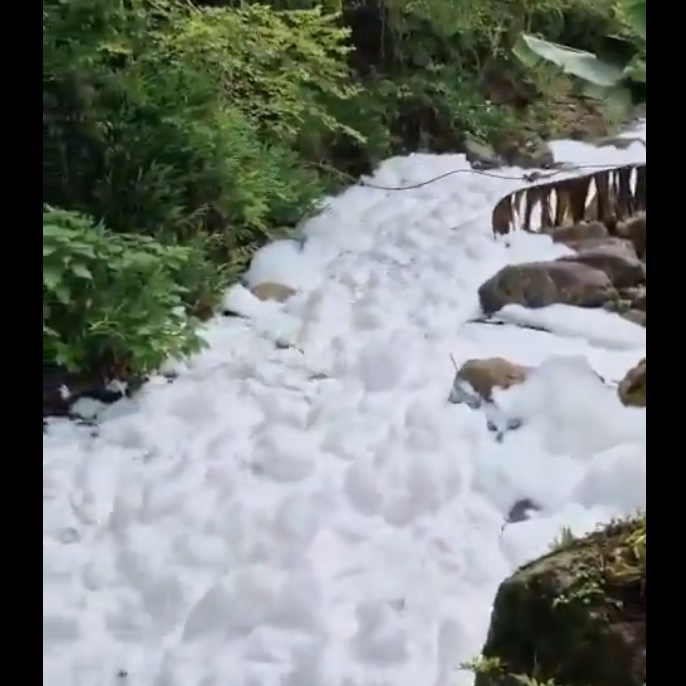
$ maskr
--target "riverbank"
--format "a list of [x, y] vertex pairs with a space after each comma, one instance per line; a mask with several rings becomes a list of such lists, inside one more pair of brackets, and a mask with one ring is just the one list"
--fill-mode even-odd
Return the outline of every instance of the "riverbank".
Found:
[[107, 381], [141, 382], [169, 356], [197, 351], [196, 324], [216, 312], [227, 284], [236, 281], [258, 247], [297, 230], [318, 209], [322, 198], [372, 172], [383, 159], [411, 152], [460, 153], [469, 143], [493, 145], [495, 157], [518, 164], [519, 152], [543, 146], [547, 136], [599, 137], [608, 133], [625, 118], [608, 100], [591, 100], [576, 83], [543, 66], [525, 65], [513, 55], [513, 40], [525, 29], [582, 49], [599, 50], [611, 35], [628, 33], [615, 0], [561, 0], [519, 5], [516, 12], [498, 0], [463, 9], [446, 0], [423, 2], [345, 2], [332, 14], [318, 2], [226, 5], [215, 0], [188, 5], [170, 0], [136, 0], [124, 9], [100, 0], [85, 5], [73, 1], [45, 3], [43, 25], [43, 298], [44, 414], [68, 414], [71, 401], [81, 395], [112, 396]]

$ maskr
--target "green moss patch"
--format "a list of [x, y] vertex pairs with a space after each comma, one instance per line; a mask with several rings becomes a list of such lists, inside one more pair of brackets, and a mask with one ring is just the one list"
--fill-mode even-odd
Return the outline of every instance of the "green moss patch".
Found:
[[522, 678], [565, 686], [644, 686], [646, 677], [646, 525], [645, 513], [627, 520], [612, 522], [601, 530], [581, 539], [565, 538], [564, 542], [548, 554], [524, 566], [501, 585], [496, 599], [489, 634], [482, 654], [489, 669], [477, 669], [476, 686], [512, 686], [523, 683]]

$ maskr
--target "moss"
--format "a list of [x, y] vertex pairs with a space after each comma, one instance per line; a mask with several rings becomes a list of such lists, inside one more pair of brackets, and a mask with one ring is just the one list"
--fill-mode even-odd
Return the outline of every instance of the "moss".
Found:
[[522, 675], [545, 683], [548, 679], [565, 686], [643, 686], [645, 682], [646, 580], [646, 525], [645, 514], [628, 520], [612, 522], [604, 528], [582, 539], [566, 540], [557, 549], [520, 569], [501, 585], [496, 600], [489, 633], [483, 653], [485, 660], [495, 660], [504, 668], [477, 673], [476, 686], [514, 686], [521, 683]]

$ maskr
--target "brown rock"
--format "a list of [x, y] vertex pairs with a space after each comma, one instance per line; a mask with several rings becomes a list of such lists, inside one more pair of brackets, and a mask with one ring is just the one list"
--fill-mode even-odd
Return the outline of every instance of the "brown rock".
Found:
[[646, 312], [646, 286], [642, 284], [642, 286], [619, 289], [619, 298], [626, 301], [630, 304], [630, 308], [637, 309]]
[[617, 312], [621, 314], [625, 314], [632, 310], [638, 311], [645, 314], [646, 310], [646, 286], [634, 287], [619, 289], [617, 298], [604, 304], [604, 308], [610, 311]]
[[490, 315], [508, 304], [517, 304], [530, 308], [540, 308], [556, 303], [588, 307], [600, 307], [607, 301], [616, 299], [616, 291], [606, 273], [589, 265], [573, 261], [558, 260], [550, 262], [538, 262], [506, 266], [479, 287], [479, 297], [483, 312]]
[[495, 147], [496, 152], [504, 159], [507, 165], [525, 168], [551, 168], [554, 163], [554, 155], [548, 144], [538, 137], [528, 138], [518, 135], [500, 140]]
[[615, 287], [620, 288], [636, 286], [645, 282], [646, 277], [645, 266], [634, 252], [633, 249], [629, 250], [626, 246], [607, 244], [591, 249], [583, 249], [576, 255], [559, 258], [559, 261], [581, 263], [603, 271], [609, 278]]
[[458, 402], [467, 400], [459, 391], [465, 391], [464, 385], [468, 384], [480, 398], [490, 402], [492, 398], [492, 393], [494, 388], [506, 389], [514, 385], [524, 382], [531, 370], [527, 367], [513, 363], [503, 358], [496, 357], [480, 359], [470, 359], [463, 364], [456, 374], [453, 386], [454, 392], [451, 396], [451, 401]]
[[645, 328], [646, 328], [646, 312], [638, 309], [630, 309], [620, 314], [622, 317]]
[[557, 242], [565, 244], [576, 249], [575, 245], [582, 242], [590, 240], [601, 240], [609, 237], [609, 233], [607, 227], [599, 221], [592, 221], [566, 226], [558, 227], [553, 229], [550, 234], [554, 242]]
[[646, 407], [646, 358], [643, 358], [636, 366], [629, 370], [624, 378], [620, 383], [618, 389], [618, 394], [623, 404], [628, 406], [641, 407]]
[[467, 160], [473, 168], [485, 170], [498, 168], [503, 166], [503, 161], [490, 145], [479, 141], [471, 137], [467, 137], [464, 144]]
[[570, 240], [564, 244], [579, 253], [592, 252], [599, 249], [606, 249], [613, 250], [621, 254], [636, 258], [637, 254], [633, 245], [630, 240], [614, 236], [610, 236], [603, 238], [591, 238], [575, 241]]
[[618, 224], [616, 231], [619, 236], [631, 240], [639, 257], [645, 260], [646, 250], [646, 213], [642, 212], [633, 217]]
[[273, 282], [264, 282], [259, 284], [258, 284], [251, 289], [251, 293], [260, 300], [269, 301], [284, 302], [297, 293], [295, 289], [285, 285]]
[[603, 304], [603, 308], [608, 311], [616, 313], [623, 314], [627, 312], [632, 309], [632, 305], [631, 300], [623, 298], [620, 296], [615, 299], [608, 301]]
[[635, 292], [631, 293], [630, 294], [632, 301], [632, 307], [645, 312], [646, 310], [646, 287], [645, 286], [635, 289], [631, 289]]

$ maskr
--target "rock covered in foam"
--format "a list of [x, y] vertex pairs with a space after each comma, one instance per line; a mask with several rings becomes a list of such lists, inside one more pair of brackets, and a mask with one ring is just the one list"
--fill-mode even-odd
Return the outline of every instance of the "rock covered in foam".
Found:
[[465, 403], [474, 408], [480, 407], [483, 401], [491, 402], [493, 398], [493, 392], [495, 388], [506, 389], [514, 385], [524, 383], [532, 369], [509, 361], [500, 357], [480, 359], [468, 359], [457, 371], [449, 399], [453, 403]]

